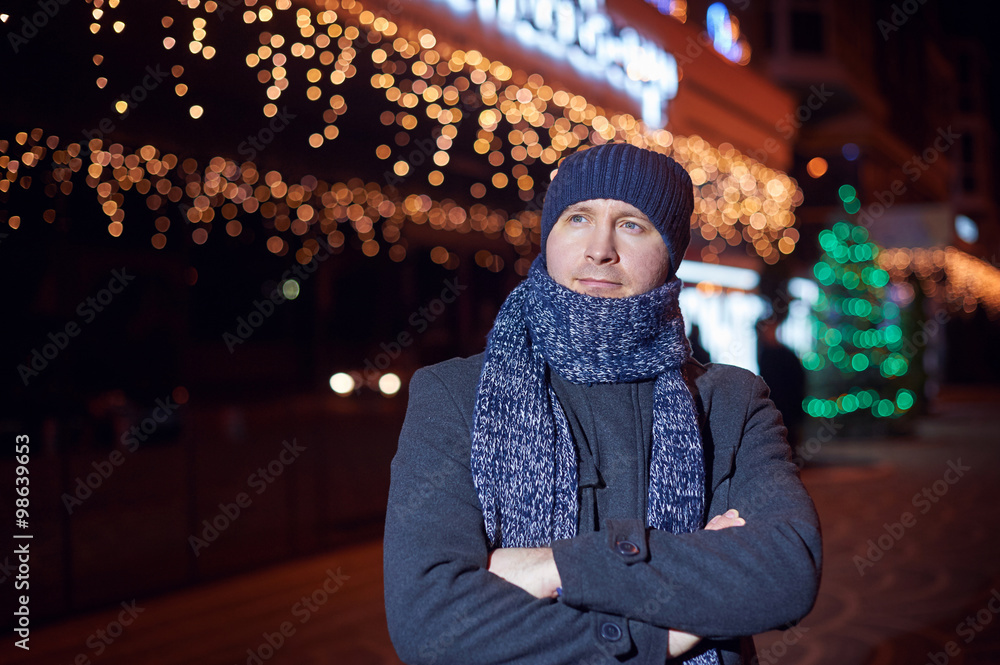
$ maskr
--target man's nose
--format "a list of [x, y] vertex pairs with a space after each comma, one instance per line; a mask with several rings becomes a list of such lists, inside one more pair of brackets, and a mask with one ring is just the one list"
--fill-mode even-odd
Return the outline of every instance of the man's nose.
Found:
[[615, 245], [614, 226], [609, 224], [597, 224], [588, 238], [587, 249], [587, 258], [592, 261], [598, 264], [614, 263], [618, 261], [618, 256]]

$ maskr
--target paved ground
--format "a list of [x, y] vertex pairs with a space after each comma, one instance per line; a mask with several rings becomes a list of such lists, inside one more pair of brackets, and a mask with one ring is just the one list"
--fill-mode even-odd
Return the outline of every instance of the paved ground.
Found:
[[[760, 664], [815, 665], [1000, 665], [1000, 505], [995, 494], [1000, 485], [1000, 395], [976, 392], [945, 405], [910, 438], [887, 441], [835, 441], [822, 446], [803, 475], [816, 502], [824, 529], [824, 579], [815, 611], [796, 629], [759, 638]], [[30, 653], [14, 649], [8, 636], [0, 648], [0, 662], [44, 664], [178, 664], [219, 665], [277, 663], [301, 665], [378, 665], [398, 663], [387, 638], [382, 603], [380, 543], [375, 541], [140, 603], [133, 619], [122, 609], [84, 616], [33, 631]]]
[[892, 441], [836, 442], [824, 446], [804, 476], [820, 513], [824, 536], [824, 572], [819, 600], [812, 614], [803, 621], [799, 633], [769, 634], [759, 640], [760, 663], [889, 665], [1000, 664], [1000, 503], [996, 495], [1000, 485], [1000, 400], [994, 392], [962, 396], [967, 401], [944, 404], [935, 418], [924, 422], [916, 437]]

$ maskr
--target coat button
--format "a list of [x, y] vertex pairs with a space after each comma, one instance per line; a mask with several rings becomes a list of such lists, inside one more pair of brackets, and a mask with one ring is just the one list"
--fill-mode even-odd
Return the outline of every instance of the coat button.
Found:
[[600, 628], [600, 635], [605, 640], [614, 642], [619, 640], [622, 636], [622, 630], [617, 624], [610, 622], [604, 622]]
[[627, 556], [638, 554], [639, 550], [638, 546], [633, 542], [626, 540], [621, 540], [616, 543], [617, 551], [621, 554]]

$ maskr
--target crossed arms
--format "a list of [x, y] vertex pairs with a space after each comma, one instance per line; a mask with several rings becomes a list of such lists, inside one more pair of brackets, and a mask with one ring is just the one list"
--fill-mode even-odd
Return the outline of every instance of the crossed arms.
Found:
[[[393, 467], [385, 535], [386, 607], [390, 633], [399, 655], [408, 663], [527, 662], [537, 663], [620, 662], [616, 657], [662, 663], [680, 632], [713, 639], [725, 639], [762, 632], [803, 617], [811, 607], [818, 587], [820, 546], [816, 514], [789, 459], [779, 417], [767, 398], [764, 384], [747, 373], [720, 376], [744, 404], [731, 433], [711, 431], [716, 448], [733, 450], [728, 478], [717, 472], [712, 483], [711, 514], [737, 507], [748, 522], [739, 527], [677, 535], [646, 528], [640, 521], [622, 521], [605, 531], [582, 534], [547, 548], [564, 589], [561, 599], [551, 599], [548, 563], [540, 563], [544, 584], [528, 592], [504, 563], [508, 553], [489, 552], [478, 501], [469, 470], [469, 435], [476, 377], [455, 361], [417, 372], [410, 385], [410, 404]], [[620, 531], [639, 544], [639, 556], [623, 559], [611, 542]], [[602, 630], [612, 622], [625, 637], [608, 642]], [[716, 467], [728, 462], [718, 453]]]
[[[537, 598], [557, 598], [561, 590], [561, 580], [551, 547], [538, 547], [536, 548], [498, 548], [490, 553], [488, 561], [488, 571], [526, 591]], [[668, 656], [673, 658], [689, 651], [701, 641], [700, 637], [688, 632], [670, 629], [668, 635]], [[734, 508], [723, 514], [716, 516], [706, 524], [705, 530], [717, 530], [744, 525], [745, 521]]]

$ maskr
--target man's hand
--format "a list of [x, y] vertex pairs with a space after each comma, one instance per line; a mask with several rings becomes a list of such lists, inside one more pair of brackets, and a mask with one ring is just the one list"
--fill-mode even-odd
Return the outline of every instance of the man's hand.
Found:
[[730, 509], [726, 513], [716, 516], [709, 521], [704, 530], [721, 530], [732, 527], [745, 525], [745, 520], [739, 516], [738, 510], [734, 509]]
[[556, 589], [561, 586], [561, 580], [554, 559], [551, 548], [541, 547], [539, 548], [499, 548], [490, 553], [488, 560], [488, 570], [511, 583], [523, 589], [537, 598], [549, 598], [556, 597]]
[[[700, 642], [701, 637], [682, 631], [670, 629], [668, 635], [668, 656], [674, 658], [690, 650]], [[706, 525], [705, 530], [720, 530], [732, 527], [745, 525], [745, 520], [739, 517], [738, 510], [730, 509], [725, 514], [716, 516]]]

